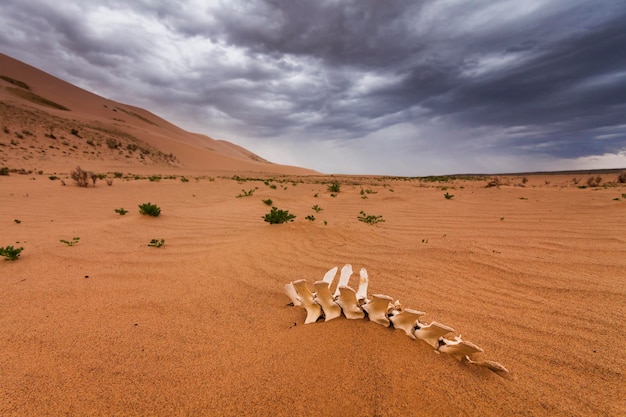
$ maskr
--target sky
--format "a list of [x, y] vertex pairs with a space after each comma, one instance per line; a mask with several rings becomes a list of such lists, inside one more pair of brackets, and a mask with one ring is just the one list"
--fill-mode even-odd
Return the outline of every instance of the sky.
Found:
[[0, 16], [0, 51], [104, 97], [147, 109], [185, 129], [238, 144], [273, 162], [306, 167], [326, 173], [418, 176], [469, 173], [497, 173], [626, 167], [626, 0], [336, 0], [223, 0], [3, 0]]

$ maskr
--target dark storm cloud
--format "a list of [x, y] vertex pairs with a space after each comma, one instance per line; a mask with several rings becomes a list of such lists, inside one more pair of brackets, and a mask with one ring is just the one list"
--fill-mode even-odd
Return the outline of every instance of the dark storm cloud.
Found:
[[626, 127], [622, 117], [626, 112], [626, 55], [621, 51], [626, 43], [626, 6], [620, 1], [454, 1], [245, 1], [232, 2], [180, 1], [67, 1], [60, 5], [41, 0], [7, 0], [1, 16], [0, 50], [108, 97], [147, 107], [169, 117], [230, 139], [241, 137], [269, 143], [281, 137], [281, 146], [315, 145], [332, 139], [334, 149], [350, 148], [363, 155], [367, 148], [390, 160], [386, 166], [393, 170], [401, 159], [411, 165], [409, 154], [427, 152], [436, 155], [458, 149], [481, 155], [507, 155], [524, 161], [539, 155], [556, 160], [626, 152]]

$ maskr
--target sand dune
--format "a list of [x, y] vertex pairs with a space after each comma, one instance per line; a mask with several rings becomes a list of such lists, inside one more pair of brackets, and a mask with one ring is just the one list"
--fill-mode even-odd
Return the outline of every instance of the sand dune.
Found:
[[[86, 189], [49, 180], [46, 175], [0, 175], [1, 244], [25, 247], [18, 261], [0, 261], [0, 351], [0, 414], [6, 416], [61, 415], [338, 415], [389, 416], [472, 415], [618, 416], [626, 414], [624, 342], [626, 303], [626, 205], [626, 185], [579, 189], [569, 176], [531, 176], [525, 187], [485, 188], [486, 180], [443, 182], [347, 177], [293, 177], [284, 182], [240, 181], [213, 175], [184, 183], [177, 178], [151, 182], [145, 179], [116, 180], [110, 188], [101, 181]], [[282, 290], [284, 283], [303, 278], [312, 286], [331, 266], [367, 267], [370, 277], [369, 293], [388, 294], [408, 307], [427, 312], [424, 322], [441, 321], [485, 350], [476, 358], [497, 360], [511, 371], [506, 375], [460, 362], [398, 332], [364, 320], [340, 319], [304, 325], [305, 310], [290, 306]], [[292, 224], [270, 225], [261, 219], [269, 210], [263, 199], [298, 216]], [[150, 201], [162, 207], [157, 219], [139, 215], [136, 205]], [[371, 226], [357, 220], [360, 211], [382, 216], [386, 222]], [[342, 184], [340, 193], [332, 198], [322, 182], [337, 178]], [[166, 239], [162, 248], [146, 246], [152, 238]], [[80, 242], [71, 248], [58, 240], [80, 237]], [[122, 206], [130, 212], [123, 217], [113, 211]], [[236, 198], [244, 191], [254, 190], [252, 196]], [[349, 284], [357, 288], [358, 272]]]
[[89, 92], [0, 53], [0, 165], [30, 170], [63, 171], [81, 164], [102, 171], [121, 171], [133, 166], [137, 170], [168, 172], [176, 172], [180, 169], [227, 173], [258, 172], [272, 174], [313, 174], [313, 170], [270, 163], [259, 156], [230, 142], [188, 132], [143, 109], [110, 100]]

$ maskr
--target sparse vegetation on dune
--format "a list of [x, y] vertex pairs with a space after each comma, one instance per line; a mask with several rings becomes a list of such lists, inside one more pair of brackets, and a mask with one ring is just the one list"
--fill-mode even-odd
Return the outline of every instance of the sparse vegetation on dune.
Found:
[[362, 210], [361, 209], [360, 214], [357, 218], [359, 221], [372, 225], [383, 222], [385, 222], [382, 215], [368, 215]]
[[587, 185], [590, 187], [599, 187], [602, 181], [602, 177], [600, 176], [592, 176], [587, 179]]
[[139, 211], [142, 215], [146, 215], [150, 216], [155, 217], [159, 216], [161, 212], [161, 209], [156, 205], [149, 202], [148, 203], [144, 203], [139, 205]]
[[12, 246], [0, 247], [0, 256], [2, 256], [7, 260], [17, 260], [21, 254], [24, 248], [22, 247], [15, 248], [15, 247], [11, 245]]
[[74, 237], [70, 240], [66, 240], [62, 239], [60, 241], [68, 246], [72, 246], [76, 245], [80, 241], [80, 237]]
[[22, 81], [18, 80], [15, 79], [5, 75], [0, 75], [0, 79], [1, 79], [25, 90], [31, 90], [30, 86], [26, 83]]
[[34, 103], [45, 106], [60, 110], [66, 111], [70, 111], [70, 109], [62, 105], [43, 97], [26, 90], [19, 88], [8, 87], [5, 89], [15, 95]]
[[288, 222], [292, 222], [297, 216], [290, 214], [288, 210], [280, 210], [276, 207], [272, 207], [270, 212], [263, 217], [265, 222], [272, 224], [280, 224]]
[[337, 181], [333, 181], [327, 186], [327, 190], [332, 193], [334, 194], [339, 193], [341, 188], [341, 184]]
[[[60, 114], [53, 114], [43, 109], [0, 101], [0, 120], [5, 121], [3, 132], [14, 137], [9, 144], [13, 156], [22, 160], [58, 158], [72, 160], [111, 160], [135, 163], [143, 165], [162, 164], [178, 166], [181, 162], [171, 153], [166, 153], [119, 127], [102, 122], [91, 121], [82, 123], [74, 119], [66, 119]], [[0, 148], [0, 163], [7, 162], [2, 153]], [[21, 94], [33, 94], [28, 91], [13, 87], [17, 90], [21, 90]], [[42, 136], [50, 141], [39, 141]], [[0, 147], [5, 145], [0, 140]]]
[[242, 189], [242, 193], [236, 196], [236, 198], [248, 197], [252, 196], [255, 191], [255, 189], [251, 189], [247, 191], [246, 191]]
[[88, 181], [91, 175], [91, 173], [80, 168], [82, 167], [78, 166], [77, 166], [75, 170], [71, 172], [70, 171], [70, 176], [75, 183], [80, 187], [88, 187], [89, 182]]

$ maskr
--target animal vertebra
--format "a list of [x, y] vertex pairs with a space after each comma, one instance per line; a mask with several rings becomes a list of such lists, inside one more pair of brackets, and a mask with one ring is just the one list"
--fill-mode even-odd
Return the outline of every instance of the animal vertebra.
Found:
[[297, 280], [285, 285], [284, 290], [294, 306], [299, 306], [305, 309], [307, 313], [305, 324], [315, 323], [323, 315], [326, 322], [342, 315], [349, 319], [363, 319], [367, 315], [370, 320], [386, 327], [392, 326], [397, 329], [403, 330], [410, 338], [424, 340], [439, 353], [449, 354], [459, 361], [481, 366], [497, 372], [509, 372], [506, 368], [497, 362], [486, 360], [472, 360], [469, 356], [478, 353], [483, 353], [483, 349], [468, 341], [462, 340], [461, 336], [454, 336], [454, 340], [447, 339], [442, 336], [456, 332], [453, 328], [434, 321], [429, 324], [421, 323], [418, 319], [426, 313], [404, 307], [397, 299], [394, 303], [392, 297], [385, 295], [377, 294], [373, 295], [371, 301], [367, 296], [369, 278], [365, 268], [361, 268], [358, 292], [347, 285], [353, 272], [351, 264], [346, 264], [341, 270], [339, 281], [334, 294], [331, 295], [330, 287], [334, 280], [338, 268], [334, 267], [327, 272], [322, 281], [315, 282], [316, 293], [312, 293], [307, 286], [305, 279]]

